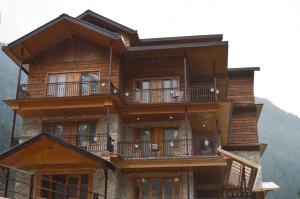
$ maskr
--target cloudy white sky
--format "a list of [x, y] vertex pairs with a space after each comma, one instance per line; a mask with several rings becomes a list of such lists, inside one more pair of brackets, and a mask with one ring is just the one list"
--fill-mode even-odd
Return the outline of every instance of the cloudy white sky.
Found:
[[0, 28], [0, 41], [8, 43], [14, 40], [63, 13], [76, 16], [89, 9], [138, 31], [141, 38], [222, 33], [225, 40], [229, 41], [229, 67], [261, 67], [261, 71], [256, 73], [255, 96], [267, 98], [280, 107], [289, 112], [300, 115], [300, 69], [300, 0], [294, 0], [184, 0], [180, 1], [174, 0], [153, 0], [149, 1], [137, 0], [117, 1], [111, 0], [18, 0], [0, 0], [1, 19]]

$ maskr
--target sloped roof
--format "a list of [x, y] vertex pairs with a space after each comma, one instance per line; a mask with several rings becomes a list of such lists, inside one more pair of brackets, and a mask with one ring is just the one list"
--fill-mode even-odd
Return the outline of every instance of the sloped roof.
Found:
[[91, 17], [102, 22], [103, 23], [111, 26], [119, 30], [126, 32], [130, 34], [136, 34], [137, 32], [137, 31], [123, 25], [105, 17], [101, 15], [90, 10], [86, 10], [84, 13], [80, 14], [77, 18], [83, 20], [84, 20], [88, 17]]
[[36, 29], [22, 37], [2, 48], [5, 53], [17, 64], [19, 64], [21, 57], [21, 49], [24, 48], [23, 62], [28, 61], [45, 50], [56, 45], [61, 42], [75, 35], [79, 35], [87, 39], [100, 44], [107, 47], [111, 44], [114, 45], [114, 49], [124, 50], [125, 48], [121, 36], [117, 34], [99, 27], [77, 18], [74, 18], [65, 14], [63, 14], [58, 17], [42, 26]]
[[[96, 155], [78, 147], [59, 138], [55, 136], [46, 133], [42, 133], [25, 142], [7, 150], [0, 154], [0, 162], [1, 162], [9, 166], [13, 166], [20, 165], [25, 166], [29, 164], [36, 165], [43, 165], [47, 164], [49, 165], [59, 163], [64, 164], [70, 163], [74, 164], [78, 162], [75, 161], [84, 160], [84, 164], [91, 164], [97, 167], [105, 167], [115, 171], [116, 168], [113, 164], [106, 160]], [[52, 155], [58, 159], [60, 158], [63, 160], [55, 160], [55, 162], [51, 162]], [[66, 153], [57, 153], [57, 151], [62, 152]], [[38, 156], [40, 158], [34, 158]], [[26, 161], [31, 161], [28, 163]], [[51, 150], [48, 148], [51, 147]], [[30, 160], [27, 158], [31, 158]]]

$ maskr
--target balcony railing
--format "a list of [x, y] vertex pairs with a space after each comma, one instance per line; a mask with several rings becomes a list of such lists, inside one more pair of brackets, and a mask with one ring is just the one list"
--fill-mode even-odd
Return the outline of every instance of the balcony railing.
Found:
[[215, 89], [211, 87], [193, 87], [188, 89], [186, 94], [185, 95], [185, 90], [181, 88], [176, 88], [154, 89], [146, 89], [142, 90], [142, 89], [134, 91], [127, 91], [119, 92], [120, 95], [123, 100], [126, 104], [148, 104], [171, 103], [182, 103], [186, 101], [187, 102], [206, 102], [215, 101]]
[[[107, 151], [113, 152], [112, 138], [111, 137], [106, 135], [107, 134], [98, 134], [94, 135], [67, 135], [57, 136], [67, 142], [71, 143], [72, 144], [88, 151], [94, 152]], [[24, 142], [32, 138], [34, 136], [22, 136], [18, 137], [14, 137], [13, 142], [13, 146], [15, 146]]]
[[208, 156], [217, 154], [217, 146], [216, 137], [208, 137], [199, 138], [191, 139], [182, 139], [172, 140], [150, 141], [126, 141], [118, 142], [118, 154], [123, 158], [143, 158], [158, 157], [156, 158], [163, 157], [176, 157], [199, 156]]
[[86, 81], [84, 82], [69, 82], [53, 83], [31, 84], [20, 84], [18, 92], [18, 99], [29, 99], [50, 98], [66, 97], [79, 96], [90, 96], [109, 95], [115, 93], [116, 91], [115, 87], [107, 81]]

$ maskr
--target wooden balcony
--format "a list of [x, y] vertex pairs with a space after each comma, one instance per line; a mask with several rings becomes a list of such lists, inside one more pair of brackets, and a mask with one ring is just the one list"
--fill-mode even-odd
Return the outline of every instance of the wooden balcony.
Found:
[[190, 139], [165, 140], [155, 141], [124, 141], [118, 142], [118, 155], [125, 159], [134, 159], [157, 158], [176, 158], [192, 156], [212, 156], [217, 155], [217, 141], [216, 137], [212, 136], [208, 136], [206, 137]]
[[181, 88], [175, 88], [153, 89], [148, 89], [132, 91], [126, 91], [120, 92], [120, 95], [125, 104], [154, 104], [173, 103], [196, 102], [211, 102], [216, 100], [215, 89], [212, 87], [190, 87], [187, 91], [185, 95], [185, 89]]
[[[69, 135], [57, 136], [60, 138], [76, 146], [91, 152], [95, 152], [108, 151], [113, 152], [112, 138], [111, 137], [106, 135], [107, 134], [97, 134], [92, 136], [88, 135]], [[22, 136], [18, 137], [13, 138], [13, 146], [15, 146], [24, 142], [32, 138], [34, 136]]]
[[103, 96], [112, 94], [116, 91], [115, 87], [111, 84], [110, 86], [108, 81], [87, 81], [85, 82], [70, 82], [52, 83], [30, 84], [21, 84], [19, 87], [17, 99], [32, 99], [55, 98], [68, 97], [81, 96], [99, 96], [103, 95]]

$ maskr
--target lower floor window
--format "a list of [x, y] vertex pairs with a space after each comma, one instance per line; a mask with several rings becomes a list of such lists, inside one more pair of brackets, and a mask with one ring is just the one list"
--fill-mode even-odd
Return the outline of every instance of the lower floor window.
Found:
[[41, 191], [41, 198], [48, 199], [87, 199], [88, 197], [88, 175], [45, 175], [43, 176], [42, 177], [42, 182], [41, 187], [43, 188]]
[[181, 186], [182, 188], [181, 183], [180, 177], [143, 177], [139, 178], [135, 178], [134, 181], [133, 187], [134, 195], [134, 199], [181, 199]]

